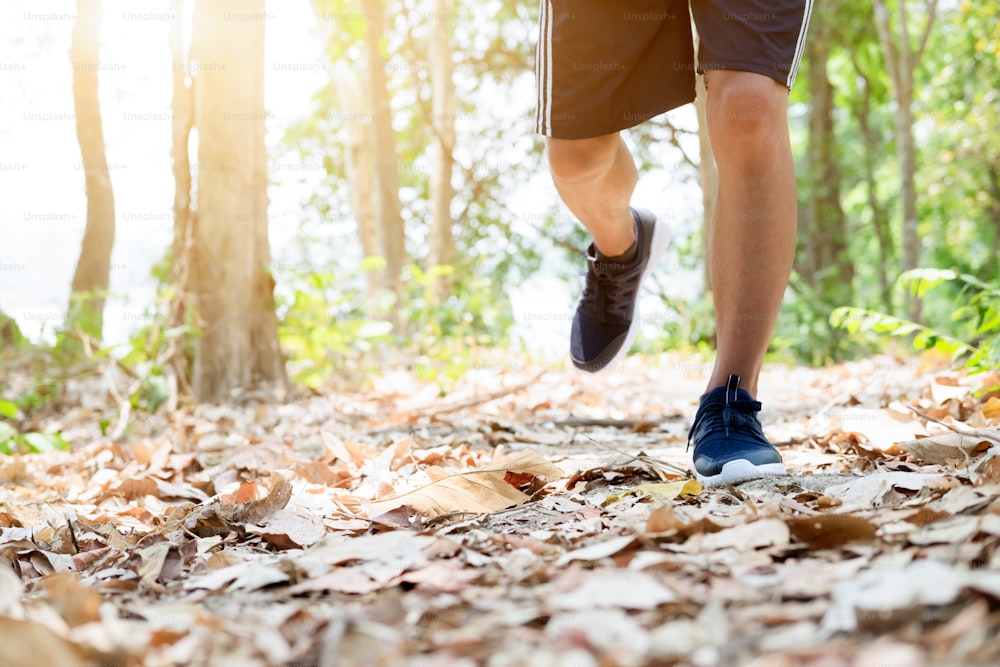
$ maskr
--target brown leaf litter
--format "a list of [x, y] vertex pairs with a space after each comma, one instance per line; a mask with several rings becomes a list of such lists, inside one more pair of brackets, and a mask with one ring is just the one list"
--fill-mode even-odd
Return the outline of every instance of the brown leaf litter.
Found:
[[617, 371], [597, 378], [567, 371], [470, 373], [441, 398], [441, 386], [408, 378], [412, 391], [316, 395], [281, 404], [182, 407], [173, 413], [133, 418], [131, 434], [112, 441], [96, 430], [100, 409], [92, 399], [77, 424], [63, 415], [62, 428], [75, 434], [73, 452], [0, 458], [0, 664], [7, 666], [148, 665], [808, 665], [819, 666], [996, 664], [1000, 659], [1000, 397], [974, 394], [970, 380], [957, 374], [925, 375], [916, 361], [882, 358], [825, 369], [769, 368], [761, 381], [766, 431], [781, 449], [792, 475], [708, 490], [689, 479], [685, 435], [701, 385], [685, 361], [668, 357], [629, 360]]

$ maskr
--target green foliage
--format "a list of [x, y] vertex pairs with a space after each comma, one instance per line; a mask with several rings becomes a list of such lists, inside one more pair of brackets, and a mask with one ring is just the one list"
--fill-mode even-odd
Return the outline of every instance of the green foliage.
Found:
[[997, 369], [1000, 364], [1000, 286], [988, 284], [971, 275], [943, 269], [920, 269], [904, 273], [896, 285], [922, 301], [928, 300], [932, 292], [946, 285], [952, 288], [948, 301], [958, 305], [953, 308], [949, 321], [941, 323], [941, 328], [935, 329], [912, 321], [866, 309], [849, 307], [838, 308], [831, 314], [831, 325], [845, 329], [852, 334], [866, 333], [910, 338], [916, 350], [935, 350], [948, 355], [974, 373]]
[[413, 359], [412, 365], [422, 377], [455, 379], [476, 362], [476, 353], [480, 348], [502, 346], [513, 320], [508, 301], [486, 277], [472, 276], [454, 283], [450, 295], [440, 304], [434, 304], [431, 287], [436, 276], [455, 276], [452, 267], [435, 267], [427, 272], [412, 263], [407, 270], [407, 294], [403, 303], [396, 307], [389, 292], [376, 294], [375, 304], [369, 301], [364, 288], [363, 273], [385, 264], [378, 258], [368, 258], [356, 271], [339, 274], [329, 270], [291, 271], [282, 274], [281, 281], [291, 286], [291, 297], [279, 299], [279, 335], [292, 380], [316, 389], [336, 377], [352, 377], [398, 367], [400, 358]]
[[413, 334], [408, 348], [420, 359], [417, 365], [418, 373], [424, 377], [442, 375], [451, 380], [458, 379], [476, 360], [476, 352], [482, 348], [505, 346], [507, 334], [513, 323], [513, 317], [508, 300], [486, 276], [472, 276], [453, 285], [451, 293], [443, 303], [435, 304], [432, 298], [432, 286], [436, 275], [453, 275], [452, 267], [437, 266], [426, 272], [412, 264], [409, 268], [411, 293], [403, 314]]
[[32, 453], [44, 453], [56, 450], [70, 450], [70, 444], [58, 433], [44, 433], [35, 431], [21, 432], [11, 422], [15, 423], [25, 417], [17, 402], [4, 399], [0, 399], [0, 454], [6, 455]]
[[375, 342], [391, 342], [392, 323], [373, 314], [382, 308], [375, 303], [365, 304], [362, 283], [358, 280], [360, 271], [375, 264], [377, 258], [369, 258], [358, 271], [340, 276], [329, 270], [304, 271], [296, 270], [285, 272], [280, 276], [282, 282], [290, 287], [291, 297], [278, 299], [279, 337], [283, 349], [288, 357], [288, 366], [292, 380], [310, 387], [322, 386], [332, 375], [356, 370], [361, 360], [371, 355]]

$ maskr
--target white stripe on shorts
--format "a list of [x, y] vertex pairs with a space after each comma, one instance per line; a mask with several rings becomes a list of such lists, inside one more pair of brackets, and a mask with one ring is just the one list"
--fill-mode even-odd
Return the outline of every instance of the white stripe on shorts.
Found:
[[540, 27], [538, 43], [536, 50], [536, 58], [535, 69], [538, 92], [536, 110], [536, 131], [545, 136], [551, 136], [552, 130], [551, 124], [552, 106], [552, 77], [553, 71], [552, 48], [552, 0], [542, 0], [540, 10]]
[[803, 18], [797, 42], [795, 53], [786, 82], [786, 86], [790, 89], [793, 84], [799, 68], [803, 54], [805, 45], [807, 32], [813, 4], [813, 0], [806, 0], [804, 8]]

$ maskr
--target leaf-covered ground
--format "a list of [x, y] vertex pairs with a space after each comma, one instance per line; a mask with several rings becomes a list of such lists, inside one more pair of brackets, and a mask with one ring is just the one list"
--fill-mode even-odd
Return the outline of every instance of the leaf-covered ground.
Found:
[[706, 367], [666, 356], [660, 360], [633, 359], [605, 376], [587, 376], [561, 369], [474, 370], [445, 392], [404, 372], [389, 373], [354, 393], [323, 393], [272, 404], [247, 395], [235, 406], [189, 406], [155, 416], [133, 415], [126, 432], [113, 441], [97, 428], [114, 403], [105, 380], [71, 382], [63, 398], [32, 427], [59, 428], [74, 445], [73, 452], [0, 458], [0, 663], [6, 667], [96, 665], [698, 665], [836, 666], [997, 664], [1000, 660], [1000, 479], [1000, 397], [970, 395], [971, 378], [925, 373], [917, 361], [882, 358], [819, 370], [770, 367], [761, 383], [766, 431], [782, 450], [791, 476], [704, 490], [688, 478], [687, 431]]

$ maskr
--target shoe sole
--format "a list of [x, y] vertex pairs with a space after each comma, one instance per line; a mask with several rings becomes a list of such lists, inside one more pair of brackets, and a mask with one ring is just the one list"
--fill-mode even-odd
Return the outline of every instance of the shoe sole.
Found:
[[776, 476], [785, 476], [787, 473], [783, 463], [764, 464], [757, 466], [744, 459], [736, 459], [723, 465], [722, 469], [718, 474], [710, 476], [704, 476], [695, 471], [695, 477], [702, 485], [706, 487], [737, 483], [754, 479]]
[[[596, 367], [593, 363], [589, 364], [573, 360], [577, 368], [593, 373], [599, 372], [618, 362], [628, 354], [641, 327], [640, 306], [641, 289], [646, 278], [656, 267], [669, 244], [670, 236], [667, 225], [657, 220], [653, 226], [653, 236], [651, 242], [649, 260], [640, 278], [638, 291], [633, 310], [631, 322], [624, 341], [618, 352], [603, 365]], [[652, 214], [642, 209], [634, 209], [638, 212]]]

